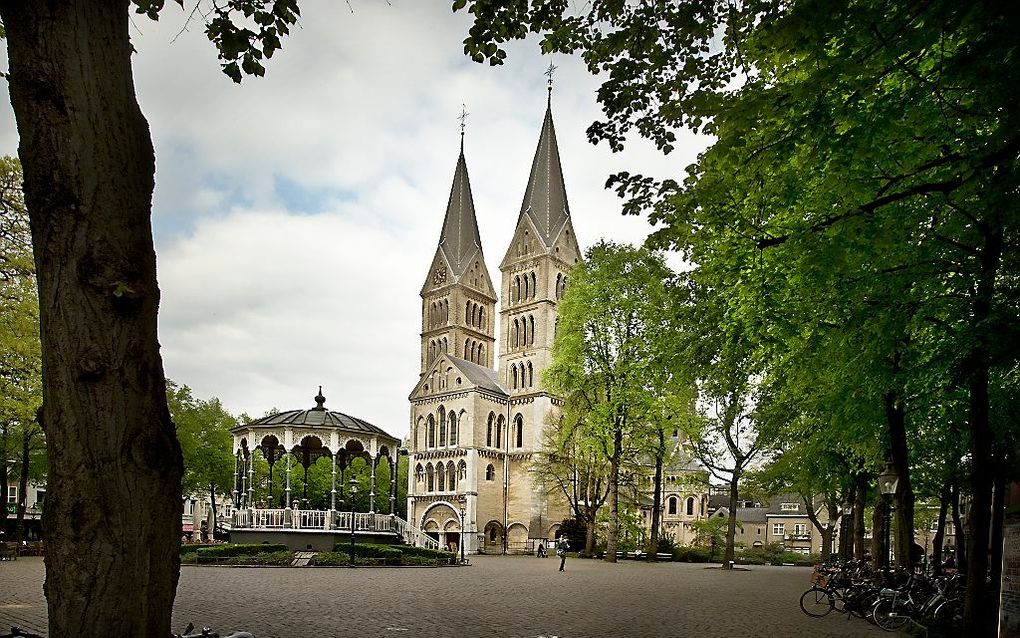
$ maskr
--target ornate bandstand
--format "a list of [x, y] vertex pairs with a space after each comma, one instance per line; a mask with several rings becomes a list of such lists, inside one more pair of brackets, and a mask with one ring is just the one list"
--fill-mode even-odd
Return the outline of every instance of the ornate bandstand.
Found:
[[[396, 515], [399, 440], [366, 421], [326, 408], [320, 386], [315, 408], [276, 413], [232, 429], [235, 464], [233, 497], [236, 507], [231, 526], [231, 541], [242, 543], [284, 543], [294, 550], [330, 550], [336, 542], [354, 535], [359, 542], [406, 543], [438, 549], [437, 542]], [[356, 512], [352, 506], [344, 507], [343, 471], [359, 458], [364, 459], [370, 471], [368, 512]], [[317, 510], [309, 507], [308, 470], [322, 458], [329, 459], [331, 484], [327, 499], [320, 499], [325, 505]], [[388, 463], [390, 477], [386, 512], [376, 511], [376, 469], [383, 463]], [[268, 499], [255, 501], [256, 461], [259, 456], [268, 466], [264, 486]], [[291, 477], [295, 464], [304, 470], [300, 494], [292, 494]], [[274, 475], [283, 470], [283, 490], [274, 490]], [[354, 503], [354, 494], [348, 493], [350, 504]]]

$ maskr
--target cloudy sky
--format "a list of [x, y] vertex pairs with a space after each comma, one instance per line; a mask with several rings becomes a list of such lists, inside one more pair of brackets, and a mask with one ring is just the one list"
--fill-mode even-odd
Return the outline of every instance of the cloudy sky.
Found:
[[[465, 150], [487, 265], [494, 281], [517, 219], [545, 107], [547, 57], [540, 56], [536, 39], [511, 46], [504, 67], [475, 65], [461, 53], [470, 17], [450, 12], [448, 0], [351, 0], [354, 12], [343, 2], [302, 2], [302, 21], [268, 65], [267, 77], [235, 85], [222, 73], [199, 22], [175, 38], [185, 25], [185, 14], [169, 2], [159, 23], [133, 18], [136, 87], [155, 142], [157, 167], [153, 215], [161, 290], [160, 337], [167, 375], [203, 397], [218, 396], [230, 411], [258, 416], [271, 409], [309, 408], [320, 383], [330, 407], [365, 419], [400, 437], [407, 433], [408, 395], [419, 375], [420, 290], [437, 243], [458, 152], [461, 104], [468, 110]], [[620, 170], [678, 177], [708, 142], [683, 136], [676, 152], [664, 158], [647, 141], [635, 140], [619, 155], [589, 144], [583, 131], [600, 114], [594, 95], [598, 84], [577, 60], [557, 55], [553, 111], [575, 230], [583, 248], [604, 237], [638, 244], [651, 229], [645, 219], [621, 216], [619, 199], [603, 187], [608, 174]], [[0, 104], [0, 154], [16, 154], [18, 136], [8, 100]]]

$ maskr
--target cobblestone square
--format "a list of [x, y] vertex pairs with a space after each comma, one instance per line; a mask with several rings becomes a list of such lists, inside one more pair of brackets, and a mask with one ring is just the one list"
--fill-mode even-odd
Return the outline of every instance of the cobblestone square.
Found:
[[[599, 561], [568, 559], [565, 573], [558, 573], [555, 558], [472, 556], [470, 568], [380, 568], [376, 569], [183, 567], [173, 618], [177, 631], [190, 621], [222, 631], [246, 629], [259, 638], [509, 637], [524, 638], [669, 637], [673, 636], [770, 638], [866, 636], [889, 635], [859, 619], [850, 620], [835, 612], [822, 619], [807, 618], [798, 607], [799, 596], [809, 585], [809, 569], [788, 567], [754, 567], [746, 571], [726, 572], [701, 565], [678, 563], [645, 564], [630, 562], [608, 565]], [[42, 592], [44, 574], [42, 558], [26, 558], [0, 564], [0, 628], [15, 625], [45, 634], [45, 603]]]

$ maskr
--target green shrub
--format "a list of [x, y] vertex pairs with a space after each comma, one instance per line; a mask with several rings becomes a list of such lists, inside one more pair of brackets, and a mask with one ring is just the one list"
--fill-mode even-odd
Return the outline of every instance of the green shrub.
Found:
[[433, 558], [428, 558], [423, 556], [409, 555], [404, 555], [401, 560], [401, 564], [405, 566], [436, 566], [440, 565], [440, 560]]
[[[367, 543], [359, 543], [354, 545], [354, 552], [355, 558], [380, 558], [395, 562], [399, 561], [402, 554], [401, 551], [392, 546], [379, 544]], [[340, 543], [334, 545], [333, 551], [337, 553], [345, 552], [350, 553], [350, 544]]]
[[[437, 550], [429, 548], [406, 545], [397, 545], [392, 547], [396, 549], [405, 557], [418, 557], [441, 561], [447, 561], [454, 560], [458, 557], [456, 553], [442, 550]], [[405, 561], [404, 564], [410, 564]]]
[[192, 553], [182, 554], [180, 558], [182, 564], [196, 564], [198, 561], [198, 556], [197, 552], [190, 552]]
[[179, 550], [180, 555], [195, 553], [200, 549], [208, 547], [214, 547], [219, 546], [222, 544], [205, 543], [207, 544], [191, 543], [181, 543]]
[[677, 547], [674, 551], [674, 560], [683, 562], [702, 563], [713, 562], [712, 552], [710, 548], [695, 545], [691, 546], [683, 546]]
[[286, 545], [282, 544], [222, 544], [198, 548], [197, 553], [201, 562], [210, 562], [201, 559], [215, 559], [239, 556], [265, 554], [285, 551], [289, 551]]
[[335, 552], [319, 552], [311, 559], [310, 564], [317, 566], [346, 566], [350, 564], [349, 553]]
[[222, 564], [237, 565], [290, 565], [293, 560], [293, 554], [288, 550], [284, 550], [267, 553], [240, 555], [232, 556], [220, 561]]

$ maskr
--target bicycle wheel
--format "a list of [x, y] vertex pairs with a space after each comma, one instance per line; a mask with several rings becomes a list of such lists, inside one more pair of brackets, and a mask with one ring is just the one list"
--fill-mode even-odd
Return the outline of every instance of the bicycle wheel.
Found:
[[941, 603], [934, 611], [933, 616], [936, 622], [941, 626], [956, 627], [962, 625], [964, 607], [962, 599], [950, 599]]
[[834, 601], [831, 595], [827, 590], [813, 587], [802, 594], [800, 601], [800, 606], [803, 612], [809, 616], [818, 618], [825, 616], [831, 612], [834, 608]]
[[909, 619], [903, 605], [895, 603], [892, 599], [880, 599], [874, 606], [872, 610], [872, 616], [877, 625], [886, 631], [894, 631], [902, 627]]

